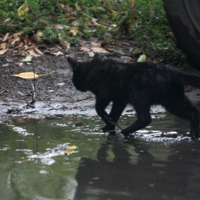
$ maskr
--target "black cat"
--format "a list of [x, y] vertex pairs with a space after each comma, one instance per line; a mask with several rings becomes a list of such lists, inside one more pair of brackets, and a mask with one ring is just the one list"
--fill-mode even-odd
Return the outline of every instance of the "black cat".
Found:
[[[200, 76], [186, 74], [177, 70], [168, 68], [164, 66], [145, 62], [127, 64], [129, 63], [122, 63], [112, 60], [103, 60], [97, 55], [95, 55], [92, 61], [79, 63], [68, 56], [68, 60], [72, 67], [73, 71], [73, 82], [76, 88], [81, 91], [84, 92], [89, 90], [96, 95], [96, 103], [95, 107], [98, 114], [106, 124], [102, 129], [105, 132], [109, 131], [111, 134], [115, 129], [115, 125], [124, 109], [128, 103], [133, 106], [137, 114], [137, 120], [130, 126], [122, 130], [122, 132], [125, 136], [147, 126], [151, 123], [150, 108], [151, 105], [159, 104], [165, 107], [170, 112], [180, 117], [190, 121], [190, 136], [193, 138], [199, 138], [199, 111], [184, 94], [184, 85], [189, 85], [200, 88]], [[110, 102], [113, 102], [112, 108], [109, 114], [106, 113], [105, 109]]]

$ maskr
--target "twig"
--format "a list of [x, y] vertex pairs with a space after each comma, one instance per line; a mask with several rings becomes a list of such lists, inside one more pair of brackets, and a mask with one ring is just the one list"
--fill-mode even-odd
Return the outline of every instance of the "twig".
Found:
[[78, 102], [90, 99], [94, 99], [96, 97], [85, 97], [87, 98], [75, 100], [74, 102]]

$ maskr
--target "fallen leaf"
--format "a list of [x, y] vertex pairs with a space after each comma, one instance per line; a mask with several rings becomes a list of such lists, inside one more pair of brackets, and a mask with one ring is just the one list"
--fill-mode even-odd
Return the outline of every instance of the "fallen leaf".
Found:
[[53, 53], [52, 54], [57, 56], [62, 55], [64, 54], [60, 51]]
[[103, 46], [107, 44], [107, 39], [104, 39], [101, 44]]
[[74, 151], [73, 149], [68, 149], [65, 151], [65, 155], [69, 155], [75, 152]]
[[110, 53], [104, 49], [100, 47], [91, 47], [91, 50], [97, 53]]
[[33, 49], [35, 50], [35, 52], [41, 55], [43, 55], [43, 53], [37, 48]]
[[61, 30], [65, 28], [68, 29], [72, 28], [71, 27], [66, 25], [61, 24], [57, 24], [55, 25], [56, 29]]
[[83, 46], [79, 49], [85, 52], [87, 52], [92, 51], [88, 48], [89, 47]]
[[0, 49], [6, 49], [7, 45], [7, 43], [2, 43], [1, 42]]
[[2, 41], [3, 42], [5, 42], [7, 39], [9, 35], [9, 31], [8, 34], [7, 32]]
[[10, 21], [12, 19], [10, 18], [6, 19], [3, 21], [6, 23]]
[[14, 39], [16, 37], [17, 37], [21, 36], [23, 33], [23, 31], [13, 34]]
[[17, 42], [20, 41], [20, 38], [18, 37], [14, 39], [11, 43], [11, 45], [13, 45]]
[[0, 55], [4, 54], [9, 50], [7, 49], [2, 49], [4, 50], [0, 50]]
[[110, 27], [113, 28], [117, 27], [117, 25], [115, 24], [111, 24]]
[[78, 32], [78, 30], [76, 29], [72, 30], [70, 30], [69, 33], [70, 33], [74, 36], [76, 36]]
[[8, 67], [9, 65], [9, 63], [5, 63], [7, 64], [3, 64], [2, 67]]
[[76, 20], [71, 23], [73, 26], [77, 26], [81, 24]]
[[36, 34], [36, 37], [42, 38], [44, 35], [44, 33], [42, 31], [38, 30]]
[[88, 51], [89, 57], [94, 57], [95, 53], [94, 55], [94, 52], [90, 51], [89, 53]]
[[42, 174], [48, 174], [50, 173], [46, 170], [40, 170], [39, 173]]
[[23, 4], [18, 8], [18, 15], [20, 16], [25, 15], [25, 13], [29, 11], [29, 8], [27, 0], [25, 0]]
[[103, 43], [99, 42], [98, 43], [96, 42], [91, 42], [91, 46], [100, 47], [101, 47], [101, 44]]
[[110, 9], [111, 13], [116, 14], [117, 12], [112, 9]]
[[60, 36], [62, 35], [59, 35], [60, 44], [64, 47], [66, 52], [68, 52], [68, 51], [70, 48], [70, 43], [66, 41], [65, 40], [65, 39]]
[[69, 149], [74, 149], [72, 150], [77, 149], [77, 146], [75, 145], [71, 145], [73, 146], [66, 145], [66, 148]]
[[112, 39], [108, 42], [113, 45], [115, 44], [115, 39]]
[[22, 62], [28, 62], [32, 61], [32, 57], [33, 56], [29, 55], [24, 59], [22, 59]]
[[34, 56], [38, 57], [36, 56], [41, 56], [37, 53], [36, 53], [34, 49], [31, 49], [27, 51], [31, 54], [30, 55]]
[[21, 61], [20, 63], [16, 63], [21, 67], [24, 65]]
[[97, 19], [93, 18], [90, 20], [97, 26], [101, 26], [101, 24], [99, 24], [95, 21], [97, 21]]
[[55, 70], [52, 71], [46, 74], [40, 75], [38, 75], [32, 72], [23, 72], [15, 75], [11, 75], [13, 76], [25, 79], [36, 79], [43, 76], [49, 75], [51, 73], [55, 72]]
[[146, 55], [145, 54], [141, 55], [138, 59], [137, 62], [145, 62], [146, 60]]

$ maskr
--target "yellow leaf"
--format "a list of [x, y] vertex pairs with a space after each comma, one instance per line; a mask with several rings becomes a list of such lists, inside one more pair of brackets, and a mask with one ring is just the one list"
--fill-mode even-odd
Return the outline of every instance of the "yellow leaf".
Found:
[[77, 148], [77, 146], [75, 145], [72, 146], [66, 145], [66, 148], [69, 150], [73, 150]]
[[76, 36], [78, 32], [78, 30], [76, 29], [72, 30], [70, 30], [69, 33], [70, 33], [74, 36]]
[[18, 37], [14, 39], [11, 43], [11, 45], [14, 45], [16, 41], [17, 42], [20, 41], [20, 38]]
[[25, 15], [25, 13], [29, 11], [29, 8], [27, 0], [25, 0], [24, 4], [18, 8], [18, 15], [20, 16]]
[[65, 155], [69, 155], [75, 152], [73, 151], [75, 150], [69, 149], [65, 151]]
[[137, 62], [145, 62], [146, 60], [146, 55], [144, 54], [139, 57]]
[[23, 72], [15, 75], [11, 75], [13, 76], [25, 79], [36, 79], [40, 77], [45, 76], [51, 73], [55, 72], [55, 70], [52, 71], [46, 74], [40, 75], [38, 75], [32, 72]]
[[118, 26], [116, 24], [112, 24], [111, 23], [110, 27], [114, 28]]
[[113, 45], [115, 44], [115, 39], [112, 39], [108, 42]]

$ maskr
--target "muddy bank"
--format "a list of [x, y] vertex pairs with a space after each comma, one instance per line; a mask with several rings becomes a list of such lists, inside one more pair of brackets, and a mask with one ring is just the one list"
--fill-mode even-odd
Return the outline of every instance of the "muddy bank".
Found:
[[[77, 113], [88, 114], [88, 112], [95, 113], [94, 108], [94, 95], [89, 92], [83, 93], [76, 90], [71, 80], [72, 74], [69, 64], [66, 58], [70, 54], [58, 56], [48, 54], [44, 54], [38, 57], [33, 57], [32, 62], [22, 62], [23, 57], [15, 57], [8, 55], [0, 56], [0, 115], [4, 115], [8, 111], [18, 113], [36, 112], [41, 113], [57, 113], [61, 114], [70, 113]], [[55, 72], [43, 77], [41, 77], [35, 80], [31, 80], [23, 79], [12, 76], [12, 75], [24, 72], [34, 72], [39, 75], [47, 73], [55, 69]], [[186, 92], [187, 96], [196, 104], [200, 102], [200, 90], [189, 87]], [[69, 56], [75, 57], [79, 60], [84, 61], [92, 59], [86, 51], [81, 53], [75, 50]], [[119, 57], [110, 53], [109, 57], [125, 62], [134, 62], [135, 60], [125, 56]], [[33, 85], [35, 89], [35, 104], [28, 106], [32, 99], [33, 93]], [[199, 74], [199, 71], [192, 70], [192, 73]], [[131, 109], [129, 106], [127, 109]]]

